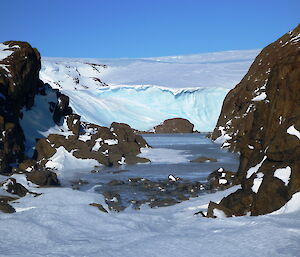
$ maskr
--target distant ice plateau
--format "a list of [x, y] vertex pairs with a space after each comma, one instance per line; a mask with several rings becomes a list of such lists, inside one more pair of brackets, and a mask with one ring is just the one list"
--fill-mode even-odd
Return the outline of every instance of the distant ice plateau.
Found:
[[114, 122], [124, 122], [136, 129], [143, 130], [148, 130], [164, 121], [165, 119], [179, 117], [188, 119], [195, 125], [195, 129], [201, 131], [211, 131], [215, 127], [224, 98], [230, 89], [238, 83], [246, 73], [259, 50], [243, 50], [179, 56], [144, 58], [101, 59], [83, 58], [79, 59], [71, 58], [42, 58], [42, 67], [40, 76], [43, 81], [49, 83], [53, 88], [57, 88], [70, 97], [70, 104], [76, 113], [82, 116], [82, 119], [97, 124], [107, 126]]

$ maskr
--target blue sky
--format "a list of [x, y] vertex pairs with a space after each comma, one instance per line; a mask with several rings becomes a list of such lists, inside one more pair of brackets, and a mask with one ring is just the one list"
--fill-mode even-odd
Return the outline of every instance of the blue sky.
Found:
[[17, 40], [28, 41], [41, 52], [42, 56], [75, 57], [143, 57], [190, 54], [228, 50], [251, 49], [262, 48], [296, 26], [300, 21], [300, 0], [254, 0], [250, 1], [246, 0], [156, 0], [82, 0], [21, 0], [1, 1], [1, 14], [0, 18], [1, 26], [0, 41], [11, 40]]

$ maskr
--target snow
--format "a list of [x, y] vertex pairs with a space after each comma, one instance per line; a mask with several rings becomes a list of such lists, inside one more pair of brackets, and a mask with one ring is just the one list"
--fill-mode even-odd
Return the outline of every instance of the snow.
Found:
[[79, 135], [78, 139], [85, 142], [89, 140], [91, 140], [91, 135], [83, 134], [84, 135]]
[[[292, 198], [282, 207], [278, 210], [270, 214], [271, 215], [275, 215], [279, 214], [288, 213], [299, 212], [300, 210], [300, 192], [296, 192], [298, 193], [293, 194]], [[299, 231], [298, 232], [299, 234]]]
[[118, 140], [116, 139], [106, 139], [108, 140], [104, 140], [104, 144], [105, 143], [109, 145], [114, 145], [118, 144]]
[[[221, 136], [219, 137], [215, 140], [214, 141], [215, 143], [220, 144], [224, 144], [226, 141], [231, 139], [232, 137], [227, 134], [226, 135], [225, 128], [221, 126], [220, 125], [218, 129], [221, 133]], [[227, 144], [224, 146], [228, 146], [231, 144]]]
[[[29, 195], [12, 204], [19, 211], [11, 215], [0, 213], [0, 227], [1, 225], [0, 241], [6, 243], [1, 245], [1, 253], [5, 253], [5, 257], [18, 256], [26, 257], [33, 256], [91, 256], [119, 257], [140, 256], [163, 257], [200, 256], [229, 256], [233, 257], [248, 256], [256, 257], [265, 256], [277, 257], [282, 256], [297, 256], [299, 252], [300, 223], [299, 214], [300, 193], [294, 195], [287, 208], [283, 210], [281, 215], [269, 215], [254, 217], [246, 217], [207, 219], [193, 213], [201, 210], [205, 211], [210, 201], [218, 202], [223, 196], [235, 191], [239, 187], [235, 187], [228, 190], [198, 197], [174, 206], [152, 209], [144, 207], [139, 211], [128, 209], [120, 213], [104, 213], [89, 204], [94, 202], [102, 204], [107, 210], [103, 197], [92, 190], [88, 192], [83, 192], [66, 188], [33, 188], [32, 191], [43, 194], [37, 198]], [[298, 203], [298, 210], [291, 212], [292, 206], [297, 206], [291, 201]], [[213, 214], [221, 218], [223, 213], [218, 211]]]
[[9, 46], [5, 45], [2, 43], [0, 43], [0, 61], [10, 56], [13, 52], [12, 50], [8, 50], [10, 49]]
[[252, 101], [260, 101], [265, 100], [267, 96], [265, 92], [262, 92], [261, 94], [253, 98]]
[[217, 217], [218, 218], [226, 218], [226, 214], [222, 211], [218, 209], [214, 209], [213, 211], [213, 215]]
[[300, 132], [296, 129], [294, 125], [290, 126], [287, 130], [287, 133], [291, 135], [295, 135], [294, 136], [298, 137], [299, 141], [300, 139]]
[[126, 164], [126, 160], [125, 157], [122, 157], [120, 161], [117, 162], [121, 165], [125, 165]]
[[[227, 182], [227, 180], [223, 178], [222, 178], [220, 179], [219, 180], [219, 184], [226, 184]], [[222, 173], [222, 175], [223, 175], [223, 174]]]
[[[238, 51], [229, 51], [179, 56], [175, 56], [144, 58], [98, 59], [87, 58], [83, 59], [59, 58], [42, 58], [41, 79], [53, 86], [54, 82], [58, 82], [65, 89], [81, 89], [86, 87], [93, 88], [97, 88], [102, 85], [92, 79], [94, 76], [107, 84], [112, 85], [143, 85], [147, 84], [173, 88], [202, 87], [220, 87], [233, 88], [243, 77], [246, 73], [254, 59], [261, 50], [240, 50]], [[108, 65], [106, 67], [96, 66], [94, 69], [91, 63]], [[74, 81], [77, 77], [79, 80], [79, 85]]]
[[261, 184], [262, 183], [264, 174], [260, 172], [256, 174], [256, 178], [253, 180], [253, 184], [252, 188], [251, 188], [254, 193], [257, 193]]
[[[232, 88], [237, 84], [247, 71], [259, 50], [250, 50], [248, 51], [232, 51], [184, 56], [132, 59], [78, 59], [56, 58], [43, 58], [40, 76], [43, 81], [50, 84], [53, 88], [57, 88], [70, 97], [70, 104], [74, 111], [82, 116], [82, 120], [109, 127], [112, 122], [126, 123], [137, 130], [149, 130], [167, 119], [180, 117], [187, 119], [195, 125], [195, 129], [204, 132], [212, 131], [216, 125], [223, 101], [230, 88]], [[99, 80], [105, 83], [100, 83]]]
[[255, 166], [250, 168], [247, 172], [247, 176], [246, 177], [247, 179], [251, 177], [252, 175], [253, 174], [257, 172], [263, 163], [266, 159], [267, 158], [265, 155], [261, 162], [256, 165]]
[[66, 170], [77, 168], [76, 169], [90, 168], [101, 165], [96, 160], [92, 159], [80, 159], [75, 157], [62, 146], [60, 146], [60, 147], [56, 149], [56, 153], [49, 159], [45, 166], [48, 168], [55, 169], [62, 172], [58, 172], [58, 175], [65, 173]]
[[285, 184], [285, 186], [287, 186], [289, 182], [291, 174], [291, 168], [288, 166], [285, 168], [276, 169], [274, 173], [274, 177], [276, 177], [283, 181]]
[[56, 125], [53, 120], [53, 114], [49, 110], [49, 102], [56, 102], [57, 96], [56, 98], [56, 93], [51, 90], [47, 90], [47, 95], [45, 96], [40, 95], [36, 95], [34, 105], [30, 110], [26, 110], [26, 108], [21, 109], [23, 113], [23, 117], [24, 118], [20, 119], [20, 124], [26, 136], [26, 153], [28, 156], [32, 156], [35, 144], [36, 144], [36, 138], [46, 137], [50, 134], [58, 134], [66, 136], [72, 135], [72, 132], [68, 129], [65, 119], [61, 125]]
[[100, 141], [101, 143], [102, 139], [101, 140], [97, 139], [95, 142], [95, 144], [92, 148], [92, 151], [98, 151], [99, 150], [101, 146]]

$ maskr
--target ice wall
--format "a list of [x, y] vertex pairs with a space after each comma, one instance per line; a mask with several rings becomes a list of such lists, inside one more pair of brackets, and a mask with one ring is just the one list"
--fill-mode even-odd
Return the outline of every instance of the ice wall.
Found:
[[170, 89], [153, 86], [121, 86], [119, 87], [107, 87], [95, 90], [61, 90], [70, 97], [70, 104], [76, 113], [82, 116], [82, 119], [96, 124], [108, 126], [114, 121], [127, 123], [135, 129], [144, 130], [150, 129], [154, 126], [159, 124], [166, 119], [178, 117], [188, 119], [195, 125], [195, 129], [199, 131], [212, 131], [216, 124], [221, 108], [223, 100], [229, 89], [221, 88], [200, 88], [186, 89], [175, 91]]

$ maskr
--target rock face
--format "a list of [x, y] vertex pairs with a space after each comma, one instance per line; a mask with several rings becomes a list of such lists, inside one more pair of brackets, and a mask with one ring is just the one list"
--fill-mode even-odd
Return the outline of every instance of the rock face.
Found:
[[212, 139], [220, 143], [231, 151], [240, 152], [240, 164], [237, 176], [242, 185], [241, 189], [223, 199], [219, 205], [211, 204], [208, 213], [212, 214], [215, 208], [222, 210], [229, 216], [250, 214], [257, 215], [269, 213], [282, 207], [296, 192], [300, 191], [300, 85], [300, 24], [293, 30], [286, 34], [273, 43], [263, 49], [257, 57], [248, 72], [239, 84], [229, 92], [224, 101], [221, 113], [216, 127], [212, 135]]
[[153, 130], [154, 133], [193, 133], [194, 125], [186, 119], [180, 118], [172, 118], [174, 119], [169, 119], [165, 120], [162, 124], [159, 125], [154, 127]]
[[11, 169], [10, 163], [15, 163], [23, 159], [24, 145], [24, 135], [19, 123], [19, 119], [22, 115], [21, 109], [24, 107], [27, 108], [31, 108], [34, 102], [34, 97], [36, 93], [43, 84], [39, 79], [40, 61], [40, 55], [37, 50], [31, 47], [28, 43], [15, 41], [8, 41], [3, 44], [0, 44], [0, 51], [6, 56], [2, 60], [0, 54], [0, 173], [9, 173]]

